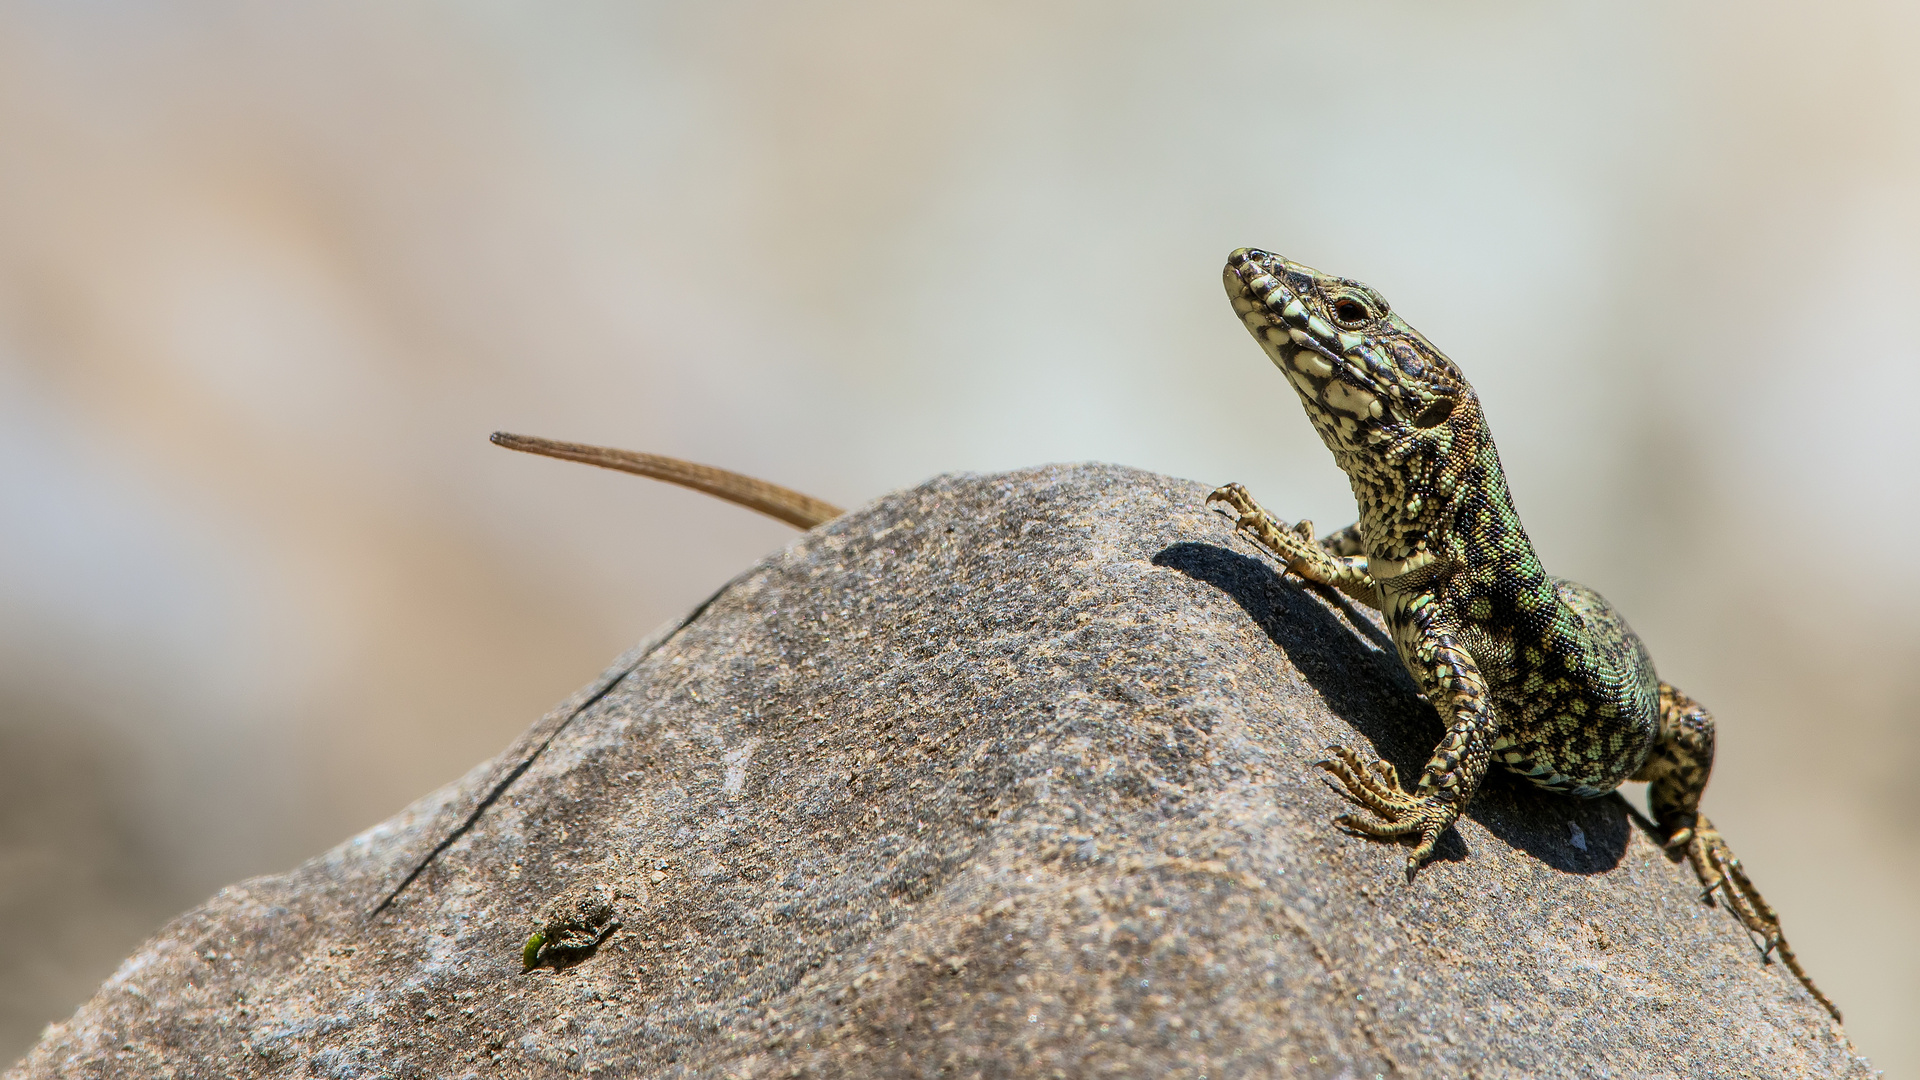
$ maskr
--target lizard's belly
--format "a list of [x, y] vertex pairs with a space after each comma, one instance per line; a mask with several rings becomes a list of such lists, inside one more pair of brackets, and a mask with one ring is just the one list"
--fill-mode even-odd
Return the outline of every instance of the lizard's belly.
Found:
[[1499, 729], [1492, 747], [1494, 761], [1542, 788], [1588, 798], [1608, 793], [1639, 769], [1659, 735], [1658, 689], [1650, 658], [1632, 629], [1600, 595], [1576, 583], [1553, 578], [1560, 606], [1542, 626], [1527, 632], [1464, 634], [1490, 682]]
[[1610, 703], [1578, 700], [1578, 711], [1564, 703], [1558, 708], [1542, 708], [1539, 701], [1496, 700], [1496, 710], [1501, 716], [1501, 732], [1492, 745], [1494, 761], [1539, 787], [1588, 799], [1608, 793], [1639, 769], [1657, 736], [1657, 717], [1651, 712], [1632, 708], [1627, 715]]

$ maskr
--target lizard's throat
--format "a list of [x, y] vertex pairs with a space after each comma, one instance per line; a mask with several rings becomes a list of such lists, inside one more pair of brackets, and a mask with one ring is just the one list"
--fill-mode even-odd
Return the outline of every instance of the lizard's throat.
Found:
[[1437, 446], [1401, 444], [1397, 453], [1359, 453], [1335, 451], [1337, 460], [1350, 479], [1366, 536], [1384, 539], [1394, 538], [1392, 546], [1403, 547], [1425, 539], [1456, 506], [1469, 482], [1458, 470], [1445, 469], [1445, 458]]

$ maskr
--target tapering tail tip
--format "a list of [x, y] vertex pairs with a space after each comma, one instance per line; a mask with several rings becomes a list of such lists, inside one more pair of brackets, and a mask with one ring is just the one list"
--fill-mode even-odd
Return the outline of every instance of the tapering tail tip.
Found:
[[582, 446], [582, 444], [563, 443], [532, 436], [522, 435], [504, 431], [495, 431], [489, 437], [490, 443], [506, 448], [526, 452], [554, 456], [550, 451], [555, 449]]
[[490, 435], [489, 442], [509, 449], [583, 463], [644, 476], [688, 487], [767, 515], [802, 529], [809, 529], [843, 515], [844, 511], [837, 506], [792, 490], [731, 471], [664, 456], [496, 431]]

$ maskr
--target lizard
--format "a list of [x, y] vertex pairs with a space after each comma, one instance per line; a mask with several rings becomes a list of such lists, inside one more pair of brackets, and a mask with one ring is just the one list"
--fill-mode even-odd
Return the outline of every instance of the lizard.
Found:
[[1232, 252], [1222, 275], [1234, 311], [1296, 391], [1313, 426], [1350, 482], [1359, 510], [1358, 522], [1317, 539], [1310, 520], [1285, 525], [1235, 482], [1213, 490], [1207, 501], [1230, 509], [1240, 532], [1299, 576], [1380, 612], [1401, 660], [1446, 730], [1411, 792], [1402, 786], [1393, 765], [1334, 744], [1318, 762], [1358, 811], [1337, 816], [1334, 824], [1367, 837], [1416, 840], [1405, 865], [1408, 883], [1478, 792], [1494, 763], [1544, 789], [1592, 799], [1628, 780], [1649, 782], [1648, 803], [1667, 851], [1688, 858], [1710, 905], [1716, 895], [1763, 944], [1762, 959], [1775, 954], [1837, 1022], [1841, 1012], [1807, 974], [1784, 937], [1779, 919], [1699, 806], [1714, 759], [1715, 724], [1709, 710], [1657, 676], [1649, 651], [1611, 604], [1588, 587], [1546, 573], [1519, 518], [1478, 397], [1458, 367], [1367, 286], [1254, 248]]
[[[1217, 488], [1208, 498], [1235, 511], [1236, 528], [1307, 581], [1330, 587], [1381, 613], [1403, 662], [1429, 702], [1439, 705], [1448, 729], [1411, 793], [1401, 787], [1394, 766], [1333, 745], [1318, 765], [1340, 782], [1337, 790], [1368, 813], [1337, 816], [1336, 824], [1375, 837], [1417, 836], [1405, 868], [1409, 881], [1474, 797], [1494, 761], [1543, 788], [1591, 799], [1629, 780], [1649, 782], [1648, 802], [1667, 849], [1688, 857], [1710, 904], [1716, 894], [1838, 1022], [1842, 1013], [1810, 978], [1783, 935], [1778, 917], [1700, 807], [1714, 753], [1714, 720], [1706, 708], [1658, 677], [1644, 644], [1607, 600], [1584, 585], [1546, 575], [1516, 512], [1478, 398], [1458, 368], [1368, 287], [1253, 248], [1232, 253], [1222, 277], [1236, 313], [1298, 392], [1309, 418], [1351, 482], [1361, 512], [1360, 521], [1317, 539], [1311, 521], [1281, 525], [1238, 483]], [[808, 530], [844, 513], [819, 499], [741, 474], [665, 456], [496, 432], [490, 441], [510, 449], [592, 464], [687, 486]], [[527, 967], [532, 967], [543, 937], [527, 942]]]

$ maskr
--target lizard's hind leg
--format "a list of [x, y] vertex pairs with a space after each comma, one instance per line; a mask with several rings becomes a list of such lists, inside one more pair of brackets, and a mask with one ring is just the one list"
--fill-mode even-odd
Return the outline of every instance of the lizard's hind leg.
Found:
[[1838, 1009], [1812, 981], [1785, 940], [1777, 915], [1750, 880], [1740, 862], [1710, 821], [1699, 812], [1699, 803], [1710, 774], [1714, 750], [1714, 723], [1709, 711], [1677, 689], [1662, 681], [1659, 685], [1661, 718], [1658, 740], [1646, 762], [1631, 779], [1649, 781], [1648, 802], [1669, 850], [1683, 850], [1704, 888], [1702, 897], [1710, 903], [1717, 892], [1749, 931], [1762, 937], [1765, 954], [1777, 953], [1794, 976], [1837, 1021], [1842, 1017]]

